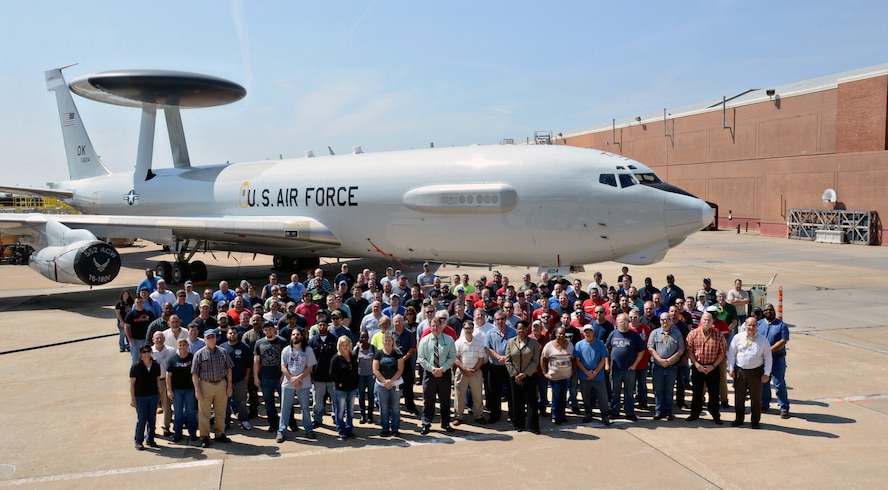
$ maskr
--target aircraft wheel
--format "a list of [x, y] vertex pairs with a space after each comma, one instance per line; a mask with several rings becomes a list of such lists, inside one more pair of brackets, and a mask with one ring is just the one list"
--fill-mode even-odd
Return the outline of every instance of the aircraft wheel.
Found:
[[191, 280], [197, 282], [202, 282], [207, 280], [208, 275], [207, 268], [204, 262], [197, 260], [190, 263]]
[[184, 262], [180, 262], [174, 262], [171, 267], [171, 273], [170, 277], [171, 283], [176, 284], [182, 284], [186, 280], [187, 280], [190, 274], [190, 268], [188, 263]]
[[273, 255], [273, 268], [277, 270], [283, 270], [288, 264], [290, 258], [279, 255]]
[[172, 275], [172, 266], [170, 262], [166, 261], [162, 261], [157, 264], [155, 270], [155, 274], [159, 277], [163, 278], [165, 281], [170, 279]]

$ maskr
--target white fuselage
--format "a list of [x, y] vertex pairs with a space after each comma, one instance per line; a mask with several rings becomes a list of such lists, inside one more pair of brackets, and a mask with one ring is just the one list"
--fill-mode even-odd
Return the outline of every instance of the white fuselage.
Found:
[[[156, 169], [152, 179], [120, 173], [59, 184], [75, 193], [73, 204], [85, 213], [111, 215], [188, 217], [260, 217], [285, 220], [307, 216], [323, 224], [336, 240], [309, 246], [283, 238], [244, 243], [234, 232], [209, 240], [210, 249], [237, 250], [282, 255], [371, 256], [381, 253], [401, 259], [435, 260], [444, 262], [525, 265], [577, 265], [637, 256], [634, 263], [650, 263], [661, 259], [666, 250], [709, 223], [712, 215], [708, 205], [699, 199], [638, 184], [625, 187], [600, 183], [600, 176], [651, 172], [645, 165], [607, 152], [563, 146], [518, 146], [504, 145], [367, 153], [299, 159], [264, 161], [182, 169]], [[167, 243], [179, 237], [169, 230], [145, 230], [139, 237]]]

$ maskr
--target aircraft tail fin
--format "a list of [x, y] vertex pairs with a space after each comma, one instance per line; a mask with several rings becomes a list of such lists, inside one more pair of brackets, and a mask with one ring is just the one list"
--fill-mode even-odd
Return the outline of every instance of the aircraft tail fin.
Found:
[[48, 91], [55, 92], [66, 153], [70, 179], [76, 180], [110, 174], [109, 170], [103, 165], [93, 147], [79, 114], [70, 91], [62, 73], [63, 69], [68, 67], [63, 67], [45, 71], [45, 77]]

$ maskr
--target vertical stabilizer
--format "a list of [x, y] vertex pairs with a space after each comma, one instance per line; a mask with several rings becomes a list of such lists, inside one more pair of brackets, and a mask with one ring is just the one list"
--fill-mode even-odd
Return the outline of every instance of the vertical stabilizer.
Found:
[[62, 74], [63, 67], [46, 71], [45, 76], [48, 91], [55, 92], [66, 153], [70, 179], [75, 180], [110, 174], [109, 170], [101, 162], [95, 151], [80, 117], [67, 84]]

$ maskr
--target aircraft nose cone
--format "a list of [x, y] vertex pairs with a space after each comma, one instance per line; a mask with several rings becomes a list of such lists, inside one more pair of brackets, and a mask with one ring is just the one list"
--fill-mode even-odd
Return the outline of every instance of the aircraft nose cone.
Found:
[[704, 201], [701, 201], [702, 205], [702, 224], [701, 229], [707, 227], [711, 225], [714, 219], [714, 212], [712, 208], [709, 204]]
[[664, 205], [664, 218], [667, 237], [670, 242], [670, 246], [674, 246], [682, 242], [685, 238], [709, 225], [712, 221], [714, 214], [711, 208], [706, 202], [692, 196], [673, 194], [666, 198]]

